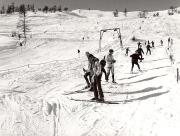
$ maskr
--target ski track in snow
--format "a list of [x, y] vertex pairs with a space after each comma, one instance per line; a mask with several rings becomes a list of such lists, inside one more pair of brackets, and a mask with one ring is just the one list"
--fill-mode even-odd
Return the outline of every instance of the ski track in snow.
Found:
[[[180, 42], [179, 37], [180, 15], [168, 16], [166, 11], [160, 11], [160, 17], [155, 18], [151, 16], [152, 12], [147, 19], [137, 17], [138, 12], [129, 12], [127, 19], [121, 12], [119, 17], [113, 18], [111, 12], [77, 10], [67, 13], [52, 13], [46, 14], [39, 12], [36, 14], [28, 13], [30, 20], [31, 32], [32, 38], [28, 38], [26, 42], [26, 46], [19, 47], [17, 38], [9, 37], [11, 30], [16, 30], [17, 14], [10, 16], [0, 16], [3, 21], [0, 21], [1, 26], [0, 39], [1, 46], [0, 51], [0, 130], [0, 136], [51, 136], [49, 135], [58, 136], [121, 136], [167, 136], [171, 135], [175, 136], [179, 136], [180, 117], [179, 98], [179, 87], [176, 82], [176, 68], [179, 67], [179, 54], [180, 49], [178, 46]], [[85, 51], [89, 51], [100, 58], [107, 54], [110, 47], [115, 50], [114, 58], [118, 61], [115, 65], [115, 73], [117, 84], [111, 83], [111, 75], [109, 82], [105, 82], [103, 75], [102, 80], [102, 85], [106, 101], [116, 102], [120, 104], [108, 104], [84, 101], [74, 101], [69, 99], [89, 100], [93, 97], [93, 93], [87, 90], [82, 90], [85, 84], [82, 68], [87, 66]], [[133, 74], [130, 74], [130, 57], [125, 57], [125, 50], [120, 48], [118, 39], [116, 39], [116, 34], [112, 32], [105, 33], [102, 40], [102, 52], [98, 52], [99, 34], [99, 29], [120, 27], [122, 35], [124, 48], [130, 46], [130, 54], [134, 52], [138, 44], [130, 39], [134, 36], [142, 42], [146, 40], [155, 40], [155, 49], [152, 49], [152, 56], [144, 54], [145, 60], [139, 64], [143, 72], [139, 72], [135, 65]], [[175, 64], [171, 66], [167, 50], [167, 39], [170, 35], [173, 39], [174, 43], [172, 47], [175, 58]], [[51, 115], [46, 115], [48, 111], [45, 107], [47, 103], [61, 105], [56, 109], [57, 115], [53, 117], [53, 110]], [[160, 46], [160, 39], [164, 40], [164, 46]], [[78, 49], [81, 49], [80, 58], [77, 53]], [[9, 23], [5, 24], [4, 21], [9, 21]], [[143, 45], [144, 52], [146, 47]], [[10, 32], [5, 35], [4, 32]], [[41, 26], [38, 22], [42, 22]], [[84, 36], [85, 40], [81, 40]]]

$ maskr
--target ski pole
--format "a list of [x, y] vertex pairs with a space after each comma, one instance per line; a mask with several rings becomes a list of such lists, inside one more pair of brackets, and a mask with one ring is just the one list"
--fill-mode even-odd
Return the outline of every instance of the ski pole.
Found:
[[177, 82], [178, 84], [179, 76], [179, 68], [177, 68]]

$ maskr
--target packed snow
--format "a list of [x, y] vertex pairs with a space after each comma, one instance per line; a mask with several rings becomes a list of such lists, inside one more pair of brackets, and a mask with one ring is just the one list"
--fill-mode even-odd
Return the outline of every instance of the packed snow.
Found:
[[[40, 12], [34, 13], [28, 12], [28, 24], [31, 30], [28, 34], [27, 40], [22, 42], [24, 46], [19, 46], [20, 40], [16, 37], [11, 37], [11, 33], [16, 31], [19, 17], [18, 13], [11, 15], [0, 15], [1, 20], [0, 23], [0, 136], [123, 136], [179, 136], [180, 118], [180, 87], [177, 81], [177, 68], [180, 68], [180, 14], [169, 16], [166, 11], [159, 11], [160, 17], [153, 17], [154, 12], [150, 12], [146, 18], [138, 18], [138, 11], [128, 13], [126, 18], [123, 13], [119, 13], [119, 17], [113, 17], [112, 11], [83, 10], [79, 9], [71, 12], [44, 13]], [[97, 57], [101, 59], [108, 54], [108, 49], [114, 49], [115, 67], [115, 79], [117, 84], [111, 83], [111, 77], [108, 83], [102, 76], [102, 86], [106, 101], [114, 102], [114, 104], [88, 102], [93, 96], [93, 92], [81, 89], [86, 85], [83, 75], [84, 74], [82, 69], [87, 67], [87, 59], [84, 52], [88, 51]], [[139, 72], [135, 65], [134, 70], [134, 74], [130, 73], [131, 67], [131, 58], [125, 55], [125, 48], [130, 46], [130, 55], [137, 49], [138, 40], [143, 43], [147, 40], [155, 42], [155, 48], [152, 49], [152, 55], [144, 55], [144, 60], [139, 64], [143, 72]], [[101, 29], [107, 29], [109, 28], [120, 28], [122, 36], [123, 48], [121, 48], [117, 33], [113, 31], [108, 31], [103, 35], [101, 52], [99, 52], [99, 33]], [[168, 51], [168, 37], [173, 38], [173, 44]], [[169, 57], [170, 53], [174, 55], [175, 63], [171, 64]], [[133, 36], [137, 37], [137, 41], [132, 41]], [[160, 40], [164, 41], [163, 47], [160, 44]], [[50, 115], [49, 113], [50, 109], [47, 108], [54, 108]], [[144, 44], [143, 48], [146, 53], [146, 48]], [[71, 99], [77, 99], [83, 101], [76, 101]], [[77, 53], [79, 48], [80, 54]]]

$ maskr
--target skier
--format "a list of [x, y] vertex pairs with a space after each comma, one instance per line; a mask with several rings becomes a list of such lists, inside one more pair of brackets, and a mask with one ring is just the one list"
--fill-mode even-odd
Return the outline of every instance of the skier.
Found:
[[147, 43], [147, 41], [145, 39], [144, 45], [148, 44]]
[[[104, 95], [102, 90], [101, 83], [102, 72], [105, 72], [105, 69], [104, 68], [106, 64], [106, 62], [104, 59], [99, 62], [99, 60], [96, 60], [93, 70], [94, 72], [94, 74], [92, 78], [92, 82], [94, 94], [94, 98], [93, 98], [90, 100], [102, 101], [103, 103], [104, 99]], [[106, 77], [106, 74], [105, 75]]]
[[113, 56], [113, 52], [114, 52], [112, 48], [111, 50], [110, 48], [109, 53], [106, 57], [107, 67], [107, 79], [106, 77], [107, 80], [105, 81], [108, 81], [110, 73], [111, 70], [112, 78], [112, 82], [115, 83], [116, 83], [114, 77], [114, 64], [116, 61]]
[[168, 48], [169, 48], [171, 40], [170, 36], [168, 39]]
[[80, 59], [80, 50], [78, 48], [78, 56]]
[[138, 50], [140, 48], [141, 44], [141, 42], [136, 43], [138, 44]]
[[146, 56], [148, 53], [148, 51], [151, 56], [151, 50], [150, 49], [151, 47], [149, 43], [146, 47], [147, 49]]
[[174, 61], [174, 56], [171, 52], [169, 56], [169, 58], [172, 66], [173, 63], [174, 65], [175, 59]]
[[128, 52], [130, 51], [129, 47], [126, 48], [126, 52], [125, 56], [128, 56]]
[[[95, 62], [97, 59], [97, 58], [93, 56], [93, 55], [88, 52], [85, 53], [88, 59], [88, 68], [86, 71], [83, 67], [83, 71], [85, 72], [84, 77], [86, 81], [87, 85], [85, 88], [85, 89], [90, 88], [91, 91], [92, 88], [89, 87], [91, 87], [91, 86], [90, 82], [91, 84], [91, 79], [93, 75], [93, 68], [95, 64]], [[88, 78], [89, 76], [89, 80]]]
[[162, 47], [163, 45], [163, 40], [160, 41], [161, 45]]
[[171, 41], [170, 42], [172, 47], [173, 43], [173, 39], [171, 37]]
[[131, 73], [133, 73], [134, 64], [136, 64], [139, 70], [140, 71], [141, 71], [140, 67], [138, 63], [138, 60], [142, 60], [141, 59], [139, 56], [139, 54], [137, 50], [134, 54], [130, 55], [131, 59], [132, 57], [131, 63], [132, 61]]
[[142, 62], [143, 58], [142, 54], [144, 54], [144, 52], [142, 48], [142, 46], [141, 46], [135, 51], [137, 51], [140, 57], [140, 62]]
[[154, 41], [151, 42], [153, 49], [155, 46], [154, 45]]

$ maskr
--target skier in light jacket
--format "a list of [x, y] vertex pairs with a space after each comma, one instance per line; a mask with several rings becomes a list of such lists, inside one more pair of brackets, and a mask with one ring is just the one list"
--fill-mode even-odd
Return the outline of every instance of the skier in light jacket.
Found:
[[113, 56], [113, 52], [114, 52], [112, 48], [111, 50], [110, 48], [109, 53], [106, 57], [107, 69], [107, 79], [106, 77], [107, 81], [108, 81], [110, 73], [111, 70], [112, 78], [112, 82], [115, 83], [114, 74], [114, 64], [116, 61]]

